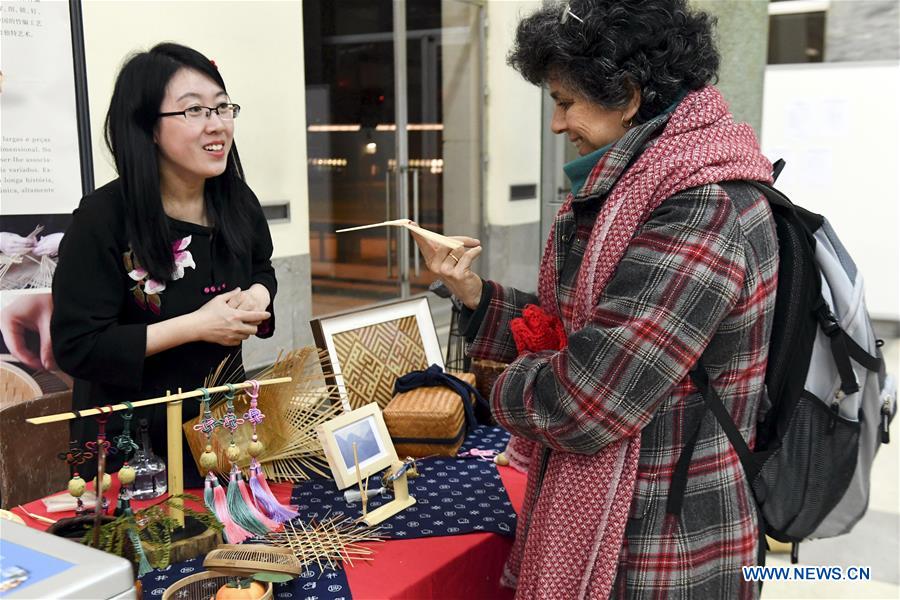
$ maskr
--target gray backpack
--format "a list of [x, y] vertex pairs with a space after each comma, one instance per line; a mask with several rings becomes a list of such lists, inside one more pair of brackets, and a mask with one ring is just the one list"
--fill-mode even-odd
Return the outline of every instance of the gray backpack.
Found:
[[[795, 563], [800, 540], [832, 537], [849, 532], [867, 510], [871, 467], [880, 443], [888, 443], [888, 426], [896, 411], [896, 384], [885, 371], [884, 361], [865, 306], [862, 276], [826, 218], [796, 206], [771, 186], [749, 182], [766, 196], [773, 213], [779, 245], [778, 285], [766, 374], [767, 398], [761, 403], [754, 450], [750, 450], [712, 386], [702, 362], [690, 373], [693, 381], [735, 448], [748, 477], [760, 514], [760, 565], [764, 558], [764, 535], [793, 544], [792, 559]], [[694, 440], [688, 441], [676, 466], [667, 506], [670, 512], [680, 512]], [[746, 189], [746, 183], [723, 184], [725, 190], [737, 185]], [[780, 160], [776, 164], [776, 177], [784, 163]]]

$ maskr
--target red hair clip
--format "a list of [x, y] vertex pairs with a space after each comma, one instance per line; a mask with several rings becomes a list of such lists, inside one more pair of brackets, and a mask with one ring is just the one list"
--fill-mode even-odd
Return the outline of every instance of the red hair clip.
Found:
[[212, 65], [214, 68], [218, 69], [216, 62], [212, 59], [209, 60], [209, 61]]

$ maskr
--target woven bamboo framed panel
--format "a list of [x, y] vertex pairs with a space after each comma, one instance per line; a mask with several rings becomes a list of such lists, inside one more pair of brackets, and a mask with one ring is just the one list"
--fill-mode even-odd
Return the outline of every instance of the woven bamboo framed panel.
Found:
[[378, 305], [361, 310], [314, 319], [310, 322], [316, 345], [323, 350], [323, 371], [333, 373], [331, 383], [339, 387], [345, 412], [375, 401], [383, 409], [393, 396], [393, 387], [396, 379], [414, 370], [422, 370], [433, 364], [444, 365], [440, 346], [431, 316], [427, 296]]

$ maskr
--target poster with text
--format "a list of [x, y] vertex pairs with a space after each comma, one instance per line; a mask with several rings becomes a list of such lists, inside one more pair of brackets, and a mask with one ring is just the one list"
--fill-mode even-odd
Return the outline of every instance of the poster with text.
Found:
[[73, 45], [68, 1], [4, 1], [0, 6], [0, 151], [0, 374], [6, 402], [22, 402], [44, 394], [69, 388], [72, 381], [57, 369], [51, 348], [49, 326], [52, 304], [49, 291], [55, 269], [60, 242], [82, 195], [82, 187]]

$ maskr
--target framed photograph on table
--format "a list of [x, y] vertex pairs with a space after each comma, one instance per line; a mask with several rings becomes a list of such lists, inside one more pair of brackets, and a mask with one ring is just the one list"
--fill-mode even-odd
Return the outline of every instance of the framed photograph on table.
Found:
[[379, 407], [374, 402], [357, 409], [340, 415], [318, 426], [317, 433], [324, 449], [326, 458], [338, 488], [343, 489], [357, 483], [356, 465], [358, 461], [361, 477], [364, 479], [393, 465], [398, 459]]
[[433, 364], [444, 366], [441, 350], [426, 296], [374, 306], [366, 309], [319, 318], [310, 321], [316, 345], [327, 353], [327, 358], [323, 358], [323, 371], [335, 373], [327, 382], [338, 387], [346, 412], [373, 402], [382, 408], [391, 401], [395, 379], [415, 370], [422, 370]]

